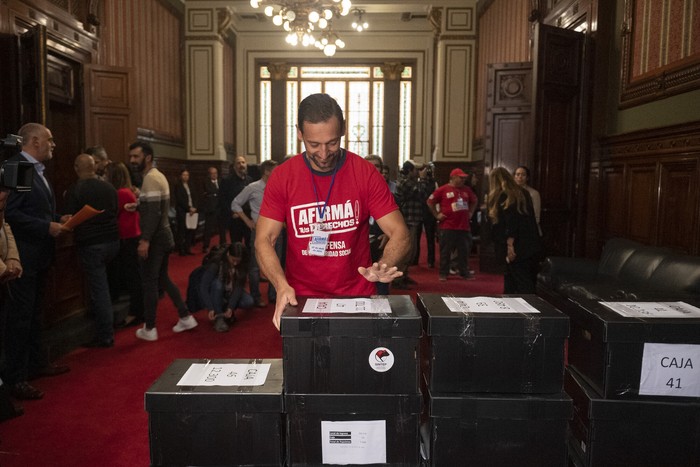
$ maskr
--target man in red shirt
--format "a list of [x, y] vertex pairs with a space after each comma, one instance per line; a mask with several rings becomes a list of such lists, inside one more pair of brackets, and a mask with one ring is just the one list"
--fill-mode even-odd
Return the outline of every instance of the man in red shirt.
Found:
[[476, 206], [477, 198], [473, 191], [465, 185], [467, 174], [458, 168], [451, 171], [449, 182], [437, 188], [429, 197], [427, 203], [432, 213], [437, 219], [440, 230], [440, 254], [439, 277], [440, 281], [447, 281], [450, 264], [450, 258], [452, 251], [457, 250], [456, 260], [460, 277], [467, 279], [471, 278], [468, 271], [467, 259], [471, 248], [472, 239], [470, 229], [470, 206]]
[[[375, 293], [375, 282], [388, 283], [403, 274], [396, 269], [405, 261], [409, 246], [408, 230], [386, 182], [372, 164], [340, 147], [341, 139], [345, 133], [345, 123], [342, 111], [335, 100], [326, 94], [313, 94], [302, 101], [299, 107], [297, 129], [299, 139], [304, 142], [306, 151], [289, 159], [274, 170], [267, 183], [256, 229], [256, 255], [260, 268], [278, 291], [273, 322], [279, 330], [281, 316], [286, 304], [297, 306], [296, 295], [311, 296], [367, 296]], [[381, 259], [375, 263], [371, 262], [369, 243], [369, 216], [374, 218], [381, 229], [389, 238]], [[286, 222], [287, 236], [286, 275], [273, 247]]]

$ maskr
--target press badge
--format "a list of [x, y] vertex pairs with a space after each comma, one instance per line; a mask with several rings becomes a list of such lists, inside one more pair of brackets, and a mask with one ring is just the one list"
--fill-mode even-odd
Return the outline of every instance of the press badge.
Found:
[[330, 232], [326, 231], [322, 229], [321, 225], [317, 225], [317, 227], [314, 231], [309, 242], [308, 247], [308, 254], [311, 256], [325, 256], [325, 254], [328, 244]]

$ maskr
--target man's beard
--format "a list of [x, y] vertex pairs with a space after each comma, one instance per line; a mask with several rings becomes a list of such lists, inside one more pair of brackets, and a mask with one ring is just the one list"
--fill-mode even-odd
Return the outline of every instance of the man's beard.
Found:
[[145, 160], [142, 160], [141, 163], [137, 164], [134, 163], [130, 164], [131, 166], [132, 171], [136, 173], [142, 173], [145, 169]]

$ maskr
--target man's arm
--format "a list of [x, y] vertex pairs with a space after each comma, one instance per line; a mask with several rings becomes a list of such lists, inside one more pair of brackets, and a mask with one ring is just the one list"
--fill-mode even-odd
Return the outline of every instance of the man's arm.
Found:
[[280, 329], [280, 321], [282, 313], [287, 304], [294, 306], [298, 304], [296, 298], [295, 291], [288, 283], [283, 269], [274, 248], [275, 243], [283, 228], [283, 223], [263, 216], [259, 216], [256, 224], [255, 253], [258, 264], [261, 271], [275, 287], [277, 294], [273, 323], [278, 330]]
[[358, 268], [358, 272], [371, 282], [382, 282], [386, 283], [390, 282], [394, 279], [402, 276], [404, 273], [398, 270], [406, 260], [410, 247], [409, 231], [399, 210], [395, 210], [375, 221], [384, 233], [389, 239], [384, 248], [382, 256], [377, 263], [368, 268], [362, 267]]
[[248, 185], [232, 200], [230, 208], [231, 212], [243, 221], [251, 230], [255, 228], [255, 224], [250, 217], [246, 215], [243, 209], [243, 205], [249, 202], [252, 195], [252, 185]]

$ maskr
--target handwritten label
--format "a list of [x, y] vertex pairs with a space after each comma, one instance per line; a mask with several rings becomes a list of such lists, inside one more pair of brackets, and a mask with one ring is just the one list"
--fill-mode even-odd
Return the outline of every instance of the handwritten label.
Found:
[[264, 385], [271, 365], [266, 363], [260, 364], [224, 364], [208, 363], [206, 364], [192, 364], [185, 373], [177, 384], [179, 386], [259, 386]]
[[644, 395], [690, 397], [700, 397], [700, 345], [644, 343], [639, 394]]
[[349, 299], [308, 299], [305, 304], [302, 313], [354, 313], [391, 314], [391, 308], [388, 299], [384, 298], [378, 298], [374, 299], [366, 298], [353, 298]]
[[443, 300], [451, 312], [476, 313], [541, 313], [521, 297], [506, 297], [502, 298], [496, 297], [468, 297], [464, 298], [454, 297], [443, 297]]
[[680, 301], [678, 302], [599, 302], [604, 306], [621, 315], [626, 317], [641, 318], [700, 318], [700, 309], [684, 302]]

